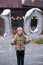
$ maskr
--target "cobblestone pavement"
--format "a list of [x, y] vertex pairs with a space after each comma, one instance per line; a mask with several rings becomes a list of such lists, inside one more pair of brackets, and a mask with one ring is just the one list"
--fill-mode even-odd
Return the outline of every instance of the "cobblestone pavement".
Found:
[[[24, 61], [24, 65], [43, 65], [43, 44], [29, 44], [25, 46], [26, 47], [26, 51], [25, 51], [25, 61]], [[16, 61], [16, 51], [15, 51], [15, 46], [12, 46], [10, 45], [9, 46], [4, 43], [4, 44], [3, 43], [0, 43], [0, 65], [17, 65], [17, 61]], [[5, 45], [4, 45], [5, 44]]]

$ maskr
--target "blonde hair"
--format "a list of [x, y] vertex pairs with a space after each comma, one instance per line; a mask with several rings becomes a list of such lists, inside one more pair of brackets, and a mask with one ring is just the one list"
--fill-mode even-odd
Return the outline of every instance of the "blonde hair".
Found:
[[18, 27], [16, 31], [20, 31], [19, 30], [23, 31], [23, 28], [22, 27]]
[[[25, 42], [26, 38], [26, 36], [24, 32], [22, 27], [18, 27], [17, 30], [18, 33], [18, 30], [22, 30], [23, 31], [22, 34], [23, 41]], [[19, 36], [16, 32], [16, 41], [18, 36]]]

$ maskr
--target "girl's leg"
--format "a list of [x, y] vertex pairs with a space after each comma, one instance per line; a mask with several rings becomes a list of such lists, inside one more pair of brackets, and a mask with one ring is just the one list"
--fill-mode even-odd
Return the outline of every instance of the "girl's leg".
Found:
[[20, 51], [16, 51], [17, 57], [17, 64], [20, 65]]
[[25, 51], [23, 51], [25, 50], [21, 51], [21, 65], [24, 65], [24, 59]]

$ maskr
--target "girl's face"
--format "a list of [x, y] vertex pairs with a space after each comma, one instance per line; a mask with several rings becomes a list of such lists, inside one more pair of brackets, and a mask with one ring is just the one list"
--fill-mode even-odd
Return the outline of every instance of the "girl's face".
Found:
[[22, 30], [18, 30], [18, 32], [17, 32], [19, 36], [21, 36], [23, 32]]

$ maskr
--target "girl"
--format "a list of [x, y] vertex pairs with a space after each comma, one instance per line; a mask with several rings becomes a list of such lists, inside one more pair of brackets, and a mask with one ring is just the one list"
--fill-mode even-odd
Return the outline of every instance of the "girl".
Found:
[[14, 37], [14, 43], [11, 43], [11, 45], [16, 45], [16, 50], [17, 60], [17, 64], [20, 65], [24, 65], [24, 61], [25, 49], [25, 44], [26, 44], [31, 41], [26, 41], [26, 36], [23, 31], [22, 27], [18, 27], [17, 30], [17, 32], [15, 36]]

